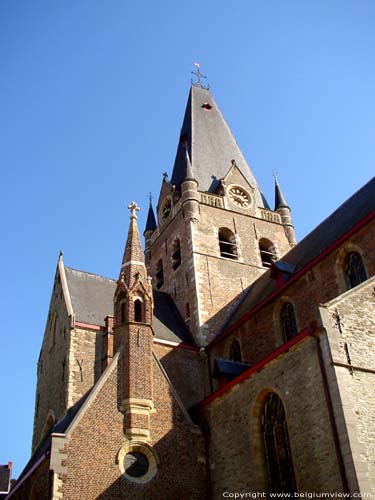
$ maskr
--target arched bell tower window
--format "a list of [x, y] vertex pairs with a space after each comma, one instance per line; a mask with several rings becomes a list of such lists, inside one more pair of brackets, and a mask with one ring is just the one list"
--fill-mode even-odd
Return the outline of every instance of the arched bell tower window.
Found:
[[157, 262], [156, 267], [155, 273], [156, 281], [156, 288], [160, 289], [163, 286], [164, 282], [164, 278], [163, 263], [161, 259]]
[[262, 238], [259, 242], [259, 246], [261, 259], [263, 267], [270, 267], [272, 263], [273, 262], [277, 260], [277, 256], [276, 251], [274, 244], [270, 241], [264, 238]]
[[223, 257], [238, 260], [238, 255], [237, 246], [234, 233], [230, 229], [226, 228], [220, 228], [218, 233], [219, 241], [220, 254], [222, 258]]
[[137, 322], [143, 322], [143, 312], [142, 301], [138, 298], [134, 300], [134, 321]]
[[233, 340], [230, 346], [229, 353], [229, 358], [232, 362], [233, 361], [241, 363], [242, 361], [241, 349], [239, 341], [236, 339], [234, 340]]
[[349, 289], [354, 287], [367, 280], [367, 276], [366, 273], [361, 256], [358, 252], [351, 252], [347, 254], [344, 263], [344, 269], [347, 285]]
[[174, 240], [172, 248], [172, 266], [175, 271], [181, 264], [181, 252], [180, 241], [178, 238]]
[[292, 493], [296, 492], [296, 488], [294, 472], [290, 448], [288, 432], [285, 411], [281, 400], [276, 393], [270, 393], [266, 398], [261, 416], [261, 427], [263, 438], [266, 465], [268, 474], [269, 490], [270, 493]]
[[285, 342], [296, 336], [298, 331], [296, 321], [294, 308], [291, 303], [287, 302], [282, 306], [281, 313], [281, 324], [284, 336]]

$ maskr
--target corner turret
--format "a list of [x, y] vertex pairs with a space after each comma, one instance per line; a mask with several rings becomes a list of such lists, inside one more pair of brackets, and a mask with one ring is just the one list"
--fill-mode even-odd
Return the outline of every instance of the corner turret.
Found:
[[287, 203], [281, 189], [277, 178], [275, 174], [275, 208], [274, 210], [280, 214], [281, 220], [284, 227], [285, 233], [288, 239], [290, 246], [295, 246], [296, 242], [294, 227], [292, 223], [291, 210]]

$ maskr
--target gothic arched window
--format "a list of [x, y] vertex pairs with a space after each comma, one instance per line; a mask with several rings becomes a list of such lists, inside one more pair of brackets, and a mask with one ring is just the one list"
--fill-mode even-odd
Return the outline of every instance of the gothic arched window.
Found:
[[175, 271], [181, 264], [181, 254], [180, 241], [178, 238], [173, 242], [172, 249], [172, 266]]
[[220, 255], [227, 258], [234, 259], [238, 259], [238, 254], [236, 242], [234, 233], [230, 229], [226, 228], [220, 228], [218, 233], [219, 241]]
[[239, 341], [236, 339], [234, 340], [233, 340], [230, 346], [229, 353], [229, 358], [231, 361], [240, 362], [241, 364], [242, 360], [241, 349]]
[[161, 259], [157, 262], [156, 267], [155, 273], [156, 281], [156, 288], [160, 289], [163, 286], [164, 282], [164, 278], [163, 263]]
[[296, 487], [287, 426], [285, 411], [281, 400], [276, 393], [270, 393], [265, 401], [261, 417], [261, 427], [263, 438], [266, 464], [268, 473], [269, 493], [292, 493], [296, 492]]
[[281, 323], [284, 336], [286, 342], [292, 338], [292, 337], [296, 336], [298, 332], [297, 327], [294, 309], [293, 305], [288, 302], [282, 306], [281, 313]]
[[348, 287], [352, 288], [367, 280], [367, 276], [364, 267], [361, 256], [358, 252], [352, 252], [346, 255], [344, 266], [344, 270], [347, 283]]
[[275, 248], [272, 242], [264, 238], [262, 238], [259, 242], [259, 247], [261, 259], [263, 267], [270, 267], [272, 263], [273, 262], [277, 260], [277, 256]]
[[142, 301], [139, 299], [135, 299], [134, 304], [134, 321], [137, 322], [142, 322], [143, 320]]

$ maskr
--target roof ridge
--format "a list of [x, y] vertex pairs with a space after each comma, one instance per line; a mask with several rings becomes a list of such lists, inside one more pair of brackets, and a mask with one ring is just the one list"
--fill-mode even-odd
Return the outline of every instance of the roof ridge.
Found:
[[67, 269], [73, 271], [78, 272], [89, 275], [101, 278], [116, 283], [116, 280], [112, 278], [109, 278], [105, 276], [95, 273], [85, 271], [73, 268], [69, 266], [64, 266], [66, 270]]

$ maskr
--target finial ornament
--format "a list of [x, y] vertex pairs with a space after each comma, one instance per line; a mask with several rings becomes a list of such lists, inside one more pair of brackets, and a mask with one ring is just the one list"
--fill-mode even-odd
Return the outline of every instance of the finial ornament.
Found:
[[128, 205], [128, 208], [131, 212], [131, 219], [137, 219], [136, 211], [139, 211], [140, 209], [136, 203], [136, 202], [133, 201], [132, 203]]
[[166, 181], [168, 177], [168, 173], [166, 172], [165, 172], [161, 175], [163, 175], [163, 180]]
[[149, 192], [149, 201], [151, 207], [152, 205], [152, 192]]
[[205, 79], [208, 77], [204, 75], [200, 72], [200, 64], [196, 62], [194, 64], [195, 68], [196, 66], [196, 71], [194, 72], [195, 71], [190, 72], [197, 77], [197, 81], [195, 81], [192, 79], [191, 78], [191, 83], [195, 86], [199, 87], [206, 90], [209, 90], [209, 85], [205, 86], [202, 81], [202, 78]]

